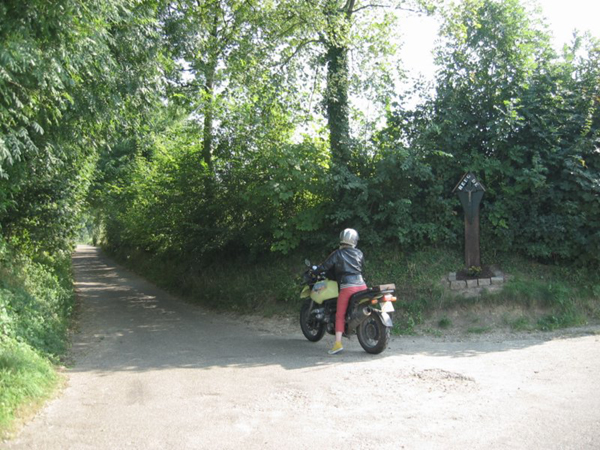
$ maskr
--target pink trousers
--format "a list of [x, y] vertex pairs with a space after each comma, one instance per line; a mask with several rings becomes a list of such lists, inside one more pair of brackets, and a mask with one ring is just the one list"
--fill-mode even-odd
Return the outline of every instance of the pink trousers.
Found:
[[357, 292], [362, 291], [367, 289], [367, 285], [361, 285], [363, 286], [348, 287], [340, 290], [337, 301], [335, 331], [344, 333], [345, 329], [345, 317], [348, 306], [349, 300], [352, 295]]

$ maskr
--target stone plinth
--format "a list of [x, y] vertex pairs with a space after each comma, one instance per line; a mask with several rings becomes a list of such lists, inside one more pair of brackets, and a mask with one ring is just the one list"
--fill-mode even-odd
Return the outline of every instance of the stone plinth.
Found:
[[457, 272], [450, 272], [444, 281], [447, 287], [448, 287], [452, 290], [475, 289], [495, 285], [502, 285], [505, 281], [505, 276], [500, 270], [494, 270], [492, 277], [468, 279], [469, 280], [457, 280]]

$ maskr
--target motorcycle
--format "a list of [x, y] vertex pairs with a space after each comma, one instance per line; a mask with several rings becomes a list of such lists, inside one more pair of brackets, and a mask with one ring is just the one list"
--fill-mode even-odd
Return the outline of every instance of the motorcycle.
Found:
[[[379, 354], [387, 348], [393, 323], [390, 315], [394, 310], [393, 302], [396, 301], [394, 284], [387, 284], [371, 287], [354, 294], [350, 298], [345, 320], [345, 337], [356, 333], [360, 344], [365, 351], [372, 354]], [[323, 338], [324, 333], [335, 334], [335, 320], [339, 290], [338, 285], [331, 274], [315, 272], [316, 266], [311, 266], [310, 261], [306, 259], [305, 264], [310, 268], [304, 273], [304, 287], [300, 297], [305, 299], [300, 309], [300, 324], [303, 334], [309, 341], [316, 342]]]

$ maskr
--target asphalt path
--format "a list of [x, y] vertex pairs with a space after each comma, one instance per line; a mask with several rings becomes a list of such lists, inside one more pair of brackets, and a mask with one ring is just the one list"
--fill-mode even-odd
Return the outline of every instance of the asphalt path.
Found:
[[286, 321], [234, 317], [218, 314], [184, 302], [124, 269], [92, 247], [79, 246], [73, 257], [76, 285], [80, 303], [78, 332], [73, 336], [72, 364], [66, 371], [67, 382], [64, 390], [31, 420], [14, 439], [0, 445], [10, 449], [346, 449], [600, 449], [600, 328], [587, 328], [555, 334], [497, 335], [458, 338], [394, 337], [385, 353], [375, 356], [363, 352], [355, 338], [345, 342], [345, 352], [330, 357], [327, 352], [333, 341], [329, 335], [317, 344], [304, 339], [297, 326]]

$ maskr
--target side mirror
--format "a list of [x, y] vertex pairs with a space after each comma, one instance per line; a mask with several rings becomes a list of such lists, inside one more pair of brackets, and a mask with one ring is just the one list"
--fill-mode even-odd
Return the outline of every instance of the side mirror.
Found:
[[305, 262], [304, 260], [306, 266], [308, 267], [312, 267], [311, 266], [310, 260], [306, 259], [305, 258]]

